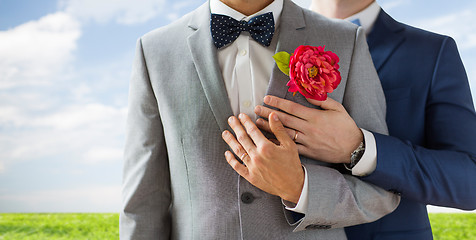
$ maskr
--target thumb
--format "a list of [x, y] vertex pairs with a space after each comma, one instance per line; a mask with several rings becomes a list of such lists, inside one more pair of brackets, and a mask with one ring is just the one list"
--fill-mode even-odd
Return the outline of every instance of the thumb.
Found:
[[342, 104], [329, 97], [326, 97], [328, 98], [324, 101], [321, 101], [309, 98], [306, 98], [307, 101], [312, 104], [320, 107], [325, 110], [333, 110], [338, 111], [342, 109], [340, 108], [343, 108]]
[[292, 141], [286, 131], [283, 125], [279, 119], [278, 115], [276, 113], [272, 112], [273, 113], [270, 113], [268, 117], [269, 121], [270, 129], [277, 139], [281, 144]]

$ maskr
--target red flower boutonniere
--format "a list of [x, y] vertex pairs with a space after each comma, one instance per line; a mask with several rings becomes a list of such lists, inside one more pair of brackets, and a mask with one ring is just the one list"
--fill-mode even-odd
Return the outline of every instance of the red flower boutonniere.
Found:
[[301, 45], [291, 54], [283, 51], [276, 53], [273, 57], [281, 71], [290, 77], [290, 79], [287, 85], [289, 87], [288, 91], [295, 93], [300, 92], [304, 97], [322, 101], [326, 100], [327, 94], [333, 92], [341, 82], [341, 76], [339, 70], [339, 57], [331, 51], [325, 51], [324, 47], [318, 46], [319, 47]]

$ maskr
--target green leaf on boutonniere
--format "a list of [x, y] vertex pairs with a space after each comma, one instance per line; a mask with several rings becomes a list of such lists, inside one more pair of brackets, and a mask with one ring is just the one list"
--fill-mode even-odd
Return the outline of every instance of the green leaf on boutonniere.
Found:
[[289, 65], [291, 54], [290, 54], [286, 52], [283, 51], [276, 53], [273, 57], [275, 60], [278, 67], [282, 72], [288, 76], [289, 76], [289, 69], [290, 71]]

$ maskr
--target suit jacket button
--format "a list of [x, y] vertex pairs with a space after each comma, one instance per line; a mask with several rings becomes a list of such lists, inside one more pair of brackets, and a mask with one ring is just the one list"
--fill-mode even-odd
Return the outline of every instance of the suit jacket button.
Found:
[[246, 192], [242, 194], [241, 197], [241, 201], [246, 204], [250, 204], [254, 201], [255, 197], [250, 193], [248, 192]]

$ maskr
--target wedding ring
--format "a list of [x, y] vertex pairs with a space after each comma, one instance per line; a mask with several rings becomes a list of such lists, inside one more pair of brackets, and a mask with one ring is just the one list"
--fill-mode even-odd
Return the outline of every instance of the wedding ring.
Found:
[[248, 156], [248, 153], [245, 152], [245, 154], [244, 152], [240, 158], [243, 162], [244, 157]]
[[295, 135], [294, 133], [293, 141], [296, 142], [297, 140], [298, 135], [298, 131], [296, 129], [295, 131]]

